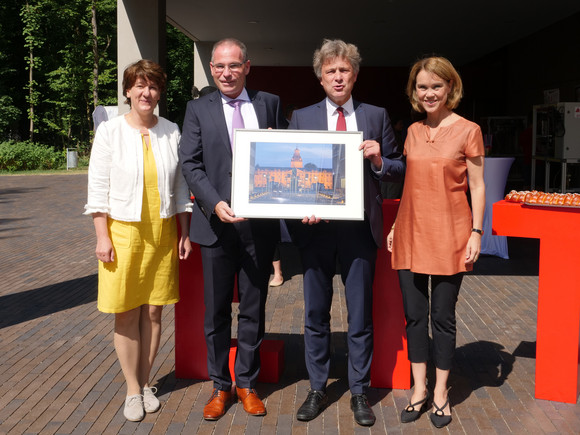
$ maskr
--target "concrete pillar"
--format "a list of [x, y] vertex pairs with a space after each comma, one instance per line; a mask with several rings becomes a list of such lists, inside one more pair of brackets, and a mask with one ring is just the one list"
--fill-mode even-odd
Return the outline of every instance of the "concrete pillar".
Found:
[[[165, 39], [166, 5], [166, 0], [117, 0], [118, 74], [118, 99], [119, 114], [129, 112], [129, 106], [124, 103], [125, 98], [122, 87], [123, 72], [128, 65], [141, 59], [146, 58], [158, 62], [165, 69], [166, 49]], [[156, 111], [163, 115], [166, 111], [166, 100], [163, 96]]]
[[213, 46], [213, 42], [194, 42], [194, 61], [193, 70], [194, 78], [193, 82], [195, 87], [199, 90], [208, 85], [215, 86], [210, 68], [211, 52]]

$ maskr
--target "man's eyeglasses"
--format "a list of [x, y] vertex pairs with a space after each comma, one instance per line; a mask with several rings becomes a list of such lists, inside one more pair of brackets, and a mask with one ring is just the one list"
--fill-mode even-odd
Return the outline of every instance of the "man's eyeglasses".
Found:
[[213, 67], [215, 71], [220, 73], [224, 71], [226, 67], [231, 71], [236, 72], [240, 71], [243, 67], [245, 63], [232, 63], [228, 65], [220, 64], [213, 64], [212, 62], [212, 67]]

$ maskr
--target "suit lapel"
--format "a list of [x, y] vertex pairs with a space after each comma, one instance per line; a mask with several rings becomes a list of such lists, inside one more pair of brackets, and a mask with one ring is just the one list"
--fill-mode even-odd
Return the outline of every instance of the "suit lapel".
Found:
[[268, 127], [267, 108], [265, 102], [259, 92], [254, 90], [247, 90], [250, 99], [252, 103], [258, 120], [258, 124], [260, 129], [264, 129]]
[[354, 106], [357, 125], [358, 130], [363, 132], [363, 140], [366, 140], [368, 132], [367, 120], [364, 109], [364, 105], [357, 101], [353, 99], [353, 104]]
[[313, 124], [317, 129], [319, 125], [321, 130], [328, 130], [328, 118], [326, 112], [326, 98], [316, 105], [316, 113], [317, 111], [316, 117], [312, 118]]
[[317, 104], [318, 115], [318, 121], [316, 124], [321, 126], [322, 131], [323, 130], [327, 130], [329, 129], [326, 105], [326, 99], [323, 100]]
[[223, 106], [221, 98], [221, 94], [218, 92], [216, 92], [209, 97], [209, 102], [208, 109], [211, 116], [216, 126], [216, 131], [219, 132], [220, 140], [226, 147], [228, 152], [232, 155], [231, 145], [224, 113]]

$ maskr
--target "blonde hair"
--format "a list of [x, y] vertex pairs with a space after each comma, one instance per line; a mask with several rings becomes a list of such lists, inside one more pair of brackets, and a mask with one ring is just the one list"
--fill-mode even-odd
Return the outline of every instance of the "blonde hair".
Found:
[[419, 102], [416, 95], [416, 84], [417, 76], [422, 70], [436, 75], [447, 82], [451, 87], [446, 103], [446, 107], [451, 110], [455, 109], [459, 104], [463, 95], [463, 88], [462, 81], [458, 73], [449, 60], [443, 57], [427, 57], [416, 62], [411, 69], [406, 89], [406, 93], [414, 110], [418, 112], [425, 112], [422, 106]]
[[322, 66], [327, 59], [343, 58], [347, 59], [353, 69], [354, 74], [357, 75], [360, 68], [361, 57], [357, 47], [353, 44], [347, 43], [341, 40], [336, 40], [324, 39], [321, 47], [314, 52], [313, 61], [314, 72], [320, 81], [322, 74]]

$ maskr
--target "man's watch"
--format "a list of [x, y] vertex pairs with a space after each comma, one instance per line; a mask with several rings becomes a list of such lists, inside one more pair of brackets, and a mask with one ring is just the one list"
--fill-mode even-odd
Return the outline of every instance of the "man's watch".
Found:
[[482, 236], [483, 236], [484, 232], [483, 230], [475, 228], [472, 228], [471, 231], [477, 233]]

